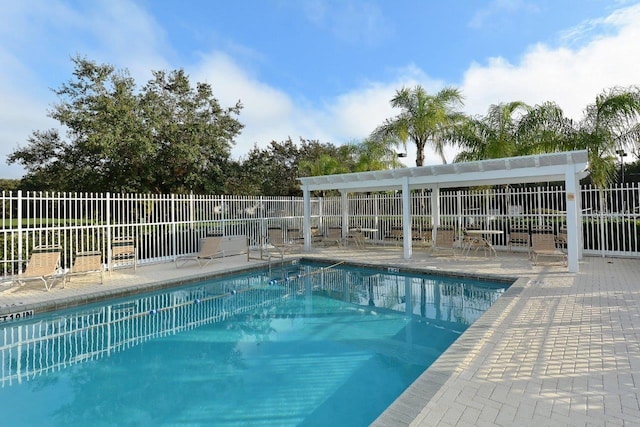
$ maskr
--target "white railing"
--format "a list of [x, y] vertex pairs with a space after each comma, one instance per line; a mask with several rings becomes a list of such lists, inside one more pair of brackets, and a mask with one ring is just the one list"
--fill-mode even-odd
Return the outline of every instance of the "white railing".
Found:
[[[150, 263], [171, 260], [176, 256], [197, 251], [200, 238], [210, 235], [246, 235], [252, 245], [264, 244], [269, 228], [280, 227], [285, 241], [293, 230], [301, 230], [303, 218], [303, 199], [291, 197], [252, 197], [185, 195], [85, 194], [22, 192], [9, 193], [3, 192], [0, 196], [2, 220], [0, 227], [0, 258], [3, 275], [15, 273], [23, 267], [33, 247], [37, 245], [60, 244], [63, 248], [63, 266], [68, 268], [75, 253], [83, 251], [101, 251], [107, 260], [111, 239], [128, 236], [135, 240], [140, 263]], [[505, 246], [509, 230], [516, 228], [552, 227], [556, 231], [564, 226], [565, 194], [563, 187], [534, 186], [487, 189], [443, 190], [440, 194], [440, 223], [457, 227], [481, 226], [504, 230], [504, 234], [494, 237], [494, 246]], [[640, 220], [640, 188], [635, 184], [603, 190], [583, 186], [581, 193], [583, 220], [582, 236], [585, 253], [603, 255], [640, 256], [640, 244], [638, 224]], [[398, 238], [397, 230], [402, 228], [401, 194], [382, 194], [354, 194], [347, 199], [349, 228], [356, 226], [378, 230], [369, 237], [380, 243]], [[330, 227], [342, 226], [342, 197], [326, 197], [311, 199], [311, 223], [323, 233]], [[416, 236], [425, 236], [431, 228], [431, 193], [427, 190], [412, 192], [411, 205], [412, 227]]]

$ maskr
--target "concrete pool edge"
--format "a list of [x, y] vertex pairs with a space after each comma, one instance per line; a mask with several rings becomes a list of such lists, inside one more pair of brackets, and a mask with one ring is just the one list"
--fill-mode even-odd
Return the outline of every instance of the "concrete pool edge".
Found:
[[511, 308], [525, 286], [530, 282], [530, 278], [518, 278], [495, 303], [477, 320], [419, 377], [374, 421], [373, 426], [390, 426], [409, 425], [424, 421], [423, 410], [449, 379], [456, 375], [464, 375], [463, 365], [466, 359], [474, 357], [476, 349], [495, 332], [495, 325]]
[[388, 273], [390, 268], [396, 270], [392, 272], [409, 273], [427, 275], [441, 276], [453, 278], [461, 278], [484, 281], [505, 283], [512, 284], [516, 282], [519, 278], [511, 275], [493, 274], [486, 273], [482, 274], [462, 272], [450, 270], [425, 267], [409, 267], [391, 263], [383, 265], [361, 261], [357, 261], [353, 260], [347, 261], [323, 257], [324, 258], [312, 258], [300, 257], [298, 260], [306, 262], [317, 262], [335, 264], [339, 263], [355, 267], [360, 267], [383, 271]]
[[265, 262], [248, 266], [238, 266], [215, 271], [188, 275], [178, 279], [173, 278], [117, 287], [106, 285], [96, 285], [86, 292], [80, 292], [69, 295], [55, 295], [50, 291], [43, 294], [45, 296], [51, 295], [51, 298], [41, 301], [0, 306], [0, 316], [6, 318], [17, 313], [32, 312], [32, 315], [40, 314], [91, 304], [110, 299], [115, 299], [196, 283], [200, 281], [213, 279], [244, 272], [248, 272], [265, 268]]

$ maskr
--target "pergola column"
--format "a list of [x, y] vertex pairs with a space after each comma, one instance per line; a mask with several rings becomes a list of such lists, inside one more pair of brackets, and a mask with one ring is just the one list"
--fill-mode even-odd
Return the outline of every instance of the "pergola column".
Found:
[[440, 191], [439, 187], [431, 187], [431, 209], [432, 223], [434, 230], [440, 225], [440, 220], [439, 216], [440, 210]]
[[404, 259], [411, 259], [412, 255], [412, 234], [411, 211], [409, 181], [409, 177], [403, 177], [402, 182], [402, 208], [403, 240], [403, 255]]
[[341, 237], [344, 239], [348, 235], [349, 229], [348, 219], [349, 215], [348, 196], [348, 192], [344, 191], [341, 194], [342, 219], [341, 222]]
[[581, 220], [578, 211], [579, 189], [577, 185], [578, 181], [572, 166], [565, 174], [566, 202], [566, 217], [567, 239], [567, 246], [568, 268], [568, 272], [579, 272], [578, 230], [579, 224], [581, 229]]
[[309, 252], [311, 249], [311, 228], [310, 215], [311, 211], [310, 204], [310, 192], [308, 186], [304, 185], [303, 188], [303, 228], [304, 250]]

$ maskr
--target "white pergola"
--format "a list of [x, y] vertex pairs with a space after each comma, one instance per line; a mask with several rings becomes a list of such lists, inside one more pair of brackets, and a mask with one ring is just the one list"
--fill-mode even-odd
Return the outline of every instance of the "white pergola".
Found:
[[559, 181], [565, 181], [568, 268], [569, 272], [578, 272], [579, 261], [582, 257], [581, 237], [578, 232], [578, 226], [581, 222], [579, 180], [587, 175], [588, 158], [586, 150], [575, 151], [449, 164], [344, 174], [299, 178], [302, 184], [304, 200], [304, 246], [307, 251], [311, 249], [310, 193], [314, 191], [329, 190], [340, 190], [343, 200], [342, 206], [343, 228], [348, 217], [347, 193], [400, 190], [402, 194], [403, 240], [403, 257], [410, 260], [412, 253], [410, 191], [414, 189], [431, 189], [432, 221], [433, 226], [439, 225], [439, 198], [441, 188], [461, 187]]

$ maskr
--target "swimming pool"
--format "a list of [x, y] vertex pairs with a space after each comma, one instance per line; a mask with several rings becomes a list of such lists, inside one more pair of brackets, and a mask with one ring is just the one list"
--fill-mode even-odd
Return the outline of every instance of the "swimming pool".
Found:
[[399, 273], [395, 271], [338, 266], [332, 268], [314, 263], [289, 265], [280, 270], [254, 272], [173, 289], [8, 323], [0, 327], [0, 407], [4, 425], [62, 425], [67, 426], [120, 425], [368, 425], [406, 389], [453, 341], [501, 295], [507, 285], [464, 279]]

